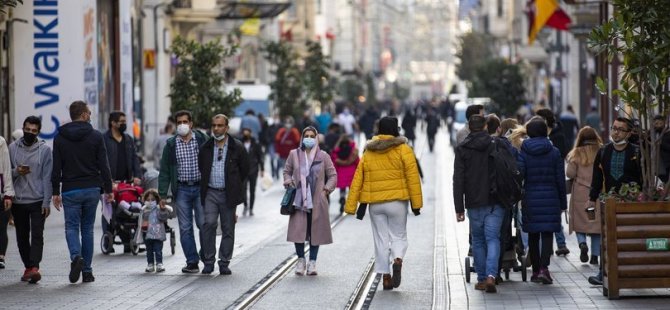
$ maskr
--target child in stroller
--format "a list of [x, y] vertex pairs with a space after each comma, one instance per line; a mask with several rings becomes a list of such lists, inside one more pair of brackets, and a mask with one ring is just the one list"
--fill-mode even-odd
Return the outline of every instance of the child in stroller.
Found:
[[[137, 219], [142, 210], [141, 197], [144, 191], [140, 186], [121, 182], [113, 185], [114, 202], [104, 205], [103, 214], [103, 220], [107, 220], [109, 223], [101, 241], [101, 249], [103, 254], [114, 253], [113, 244], [124, 244], [124, 253], [131, 252], [135, 255], [139, 252], [139, 248], [137, 244], [131, 240], [137, 229]], [[121, 242], [116, 242], [116, 236], [120, 236]]]

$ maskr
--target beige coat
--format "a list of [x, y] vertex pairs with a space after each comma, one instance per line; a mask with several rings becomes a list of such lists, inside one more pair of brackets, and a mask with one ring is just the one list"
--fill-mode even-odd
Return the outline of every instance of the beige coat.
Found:
[[577, 232], [591, 234], [601, 234], [600, 220], [601, 220], [599, 203], [596, 203], [596, 217], [595, 221], [589, 221], [585, 208], [587, 207], [589, 199], [589, 194], [593, 170], [593, 165], [579, 165], [575, 160], [568, 162], [566, 170], [566, 176], [570, 179], [574, 179], [572, 189], [569, 206], [569, 229], [570, 233]]
[[[323, 151], [319, 150], [315, 157], [309, 173], [316, 173], [316, 187], [313, 192], [313, 201], [311, 235], [311, 245], [321, 245], [333, 243], [329, 215], [329, 204], [323, 189], [327, 189], [330, 193], [336, 188], [337, 180], [337, 176], [335, 168], [329, 155]], [[307, 216], [306, 212], [298, 210], [290, 216], [287, 237], [287, 241], [297, 243], [305, 242], [307, 234]], [[304, 156], [303, 150], [295, 149], [290, 152], [285, 165], [283, 175], [285, 185], [292, 182], [300, 191], [300, 169], [298, 161], [298, 156]]]

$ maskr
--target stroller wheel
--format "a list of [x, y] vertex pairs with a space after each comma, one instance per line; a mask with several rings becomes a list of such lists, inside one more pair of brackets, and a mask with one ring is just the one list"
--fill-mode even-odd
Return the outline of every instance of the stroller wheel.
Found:
[[101, 238], [101, 244], [100, 242], [101, 248], [101, 252], [106, 255], [110, 253], [113, 248], [114, 240], [114, 236], [113, 234], [109, 232], [105, 232]]
[[171, 254], [174, 255], [175, 253], [176, 240], [175, 236], [175, 232], [173, 230], [170, 234], [170, 240]]
[[139, 251], [139, 246], [133, 239], [130, 243], [131, 252], [134, 256], [138, 255]]
[[466, 281], [468, 283], [470, 283], [471, 277], [471, 268], [470, 257], [465, 257], [465, 264], [464, 268]]
[[509, 280], [510, 276], [510, 271], [511, 270], [508, 269], [504, 270], [505, 276], [505, 280]]

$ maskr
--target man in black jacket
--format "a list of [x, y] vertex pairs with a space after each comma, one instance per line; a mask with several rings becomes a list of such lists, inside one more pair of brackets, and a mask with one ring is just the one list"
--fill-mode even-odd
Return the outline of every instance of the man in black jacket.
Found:
[[220, 217], [222, 234], [219, 252], [219, 270], [221, 275], [230, 275], [229, 263], [233, 253], [236, 216], [236, 206], [244, 202], [243, 186], [249, 173], [249, 160], [243, 144], [238, 140], [227, 134], [229, 122], [228, 118], [221, 113], [212, 118], [212, 137], [202, 146], [198, 155], [198, 167], [201, 175], [200, 190], [200, 196], [205, 216], [202, 235], [202, 247], [204, 267], [201, 273], [208, 274], [213, 273], [216, 250], [216, 237], [217, 221]]
[[[247, 128], [242, 128], [242, 140], [249, 159], [249, 171], [248, 178], [245, 182], [244, 192], [245, 194], [243, 215], [247, 215], [254, 216], [253, 209], [255, 199], [255, 195], [257, 180], [260, 172], [260, 176], [264, 177], [264, 156], [261, 145], [257, 143], [255, 139], [253, 138], [251, 129]], [[248, 203], [246, 195], [248, 191]]]
[[[112, 179], [119, 182], [128, 182], [132, 180], [134, 185], [141, 185], [141, 170], [138, 156], [136, 155], [134, 140], [131, 136], [125, 133], [127, 126], [125, 113], [120, 111], [114, 111], [110, 113], [108, 121], [108, 130], [104, 135], [104, 141]], [[110, 218], [106, 218], [105, 213], [111, 214], [111, 204], [104, 203], [104, 208], [108, 208], [107, 212], [103, 212], [103, 216], [101, 218], [101, 222], [103, 234], [107, 232]], [[130, 253], [130, 249], [129, 244], [130, 236], [126, 234], [119, 234], [124, 244], [124, 253]], [[114, 252], [113, 246], [108, 246], [109, 254]]]
[[506, 210], [490, 195], [491, 189], [489, 178], [489, 155], [492, 139], [486, 130], [486, 120], [484, 116], [478, 115], [472, 115], [468, 121], [470, 132], [463, 142], [457, 146], [454, 165], [453, 186], [454, 201], [458, 222], [465, 221], [465, 209], [467, 209], [472, 239], [472, 250], [474, 257], [474, 263], [477, 274], [477, 282], [475, 289], [492, 293], [496, 293], [495, 278], [499, 271], [498, 264], [500, 253], [500, 234], [502, 222]]
[[65, 233], [71, 261], [71, 267], [69, 278], [71, 283], [78, 282], [81, 273], [84, 282], [94, 282], [91, 265], [93, 253], [93, 228], [101, 190], [105, 192], [107, 202], [112, 200], [112, 181], [102, 134], [93, 128], [90, 123], [91, 112], [86, 103], [82, 101], [76, 101], [70, 105], [69, 111], [72, 121], [60, 127], [53, 143], [52, 200], [55, 207], [59, 212], [63, 207], [65, 219]]

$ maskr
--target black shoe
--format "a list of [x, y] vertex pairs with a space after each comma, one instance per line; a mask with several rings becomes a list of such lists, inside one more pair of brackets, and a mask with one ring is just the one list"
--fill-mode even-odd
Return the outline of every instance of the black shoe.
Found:
[[0, 269], [5, 269], [5, 260], [4, 258], [0, 258]]
[[592, 255], [591, 256], [590, 264], [594, 265], [598, 265], [599, 264], [598, 259], [599, 261], [598, 256]]
[[95, 281], [95, 277], [93, 276], [92, 272], [83, 272], [82, 275], [82, 281], [83, 283], [87, 283], [94, 282]]
[[580, 251], [580, 261], [584, 263], [586, 263], [587, 262], [589, 258], [588, 251], [589, 249], [586, 243], [585, 242], [581, 242], [579, 245]]
[[556, 255], [559, 256], [563, 255], [564, 256], [570, 253], [570, 250], [565, 246], [559, 246], [559, 247], [555, 252]]
[[200, 271], [197, 263], [187, 263], [187, 265], [186, 266], [182, 268], [182, 273], [197, 273]]
[[131, 253], [131, 249], [130, 245], [124, 245], [124, 250], [123, 252], [124, 254]]
[[253, 209], [250, 209], [249, 212], [249, 216], [254, 216], [254, 214]]
[[83, 269], [84, 265], [84, 261], [82, 257], [78, 255], [77, 255], [73, 261], [71, 263], [71, 269], [69, 275], [69, 280], [71, 283], [75, 283], [78, 281]]
[[223, 262], [219, 262], [219, 267], [220, 275], [231, 275], [232, 273], [232, 272], [229, 267], [229, 263], [228, 262], [224, 263]]
[[588, 282], [593, 285], [602, 285], [603, 283], [602, 278], [600, 278], [597, 276], [591, 276], [588, 278]]
[[205, 264], [201, 272], [203, 274], [211, 274], [214, 270], [214, 265], [212, 264]]

